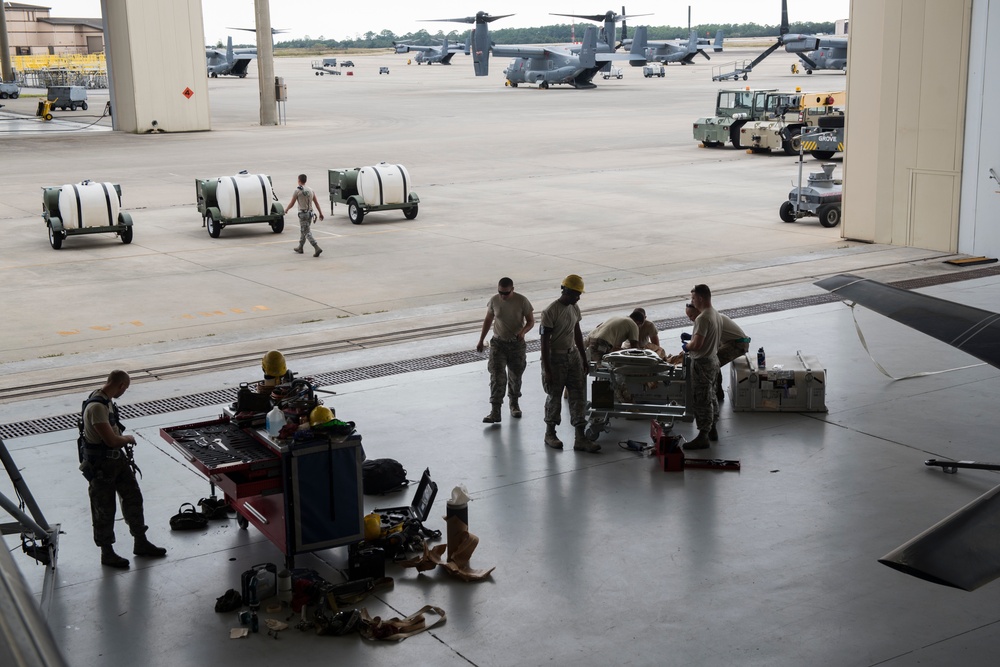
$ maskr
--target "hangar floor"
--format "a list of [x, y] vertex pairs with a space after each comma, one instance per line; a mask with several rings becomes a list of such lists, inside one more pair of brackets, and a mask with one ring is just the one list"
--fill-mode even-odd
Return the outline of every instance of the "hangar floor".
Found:
[[[543, 447], [538, 356], [533, 353], [525, 377], [524, 418], [486, 427], [486, 361], [338, 384], [328, 403], [359, 426], [368, 456], [398, 458], [415, 478], [427, 466], [441, 489], [430, 524], [442, 528], [443, 500], [457, 483], [471, 490], [470, 525], [481, 541], [472, 564], [497, 570], [478, 585], [391, 567], [396, 586], [365, 601], [372, 615], [403, 616], [431, 603], [447, 610], [448, 622], [393, 648], [297, 632], [229, 640], [235, 614], [214, 614], [213, 603], [252, 564], [281, 558], [261, 535], [222, 521], [196, 533], [171, 534], [166, 523], [179, 504], [206, 496], [208, 484], [160, 440], [158, 428], [215, 416], [220, 404], [134, 420], [151, 538], [169, 549], [166, 560], [135, 560], [127, 573], [101, 568], [90, 534], [85, 484], [76, 470], [70, 430], [5, 440], [49, 520], [64, 528], [50, 626], [70, 665], [267, 664], [330, 658], [350, 664], [522, 665], [689, 664], [720, 665], [993, 665], [999, 637], [991, 587], [970, 594], [918, 581], [877, 564], [876, 559], [995, 485], [994, 474], [972, 470], [949, 476], [921, 465], [926, 457], [990, 460], [998, 373], [987, 366], [893, 383], [878, 373], [857, 340], [850, 309], [837, 303], [795, 309], [793, 299], [819, 294], [815, 278], [848, 270], [886, 281], [946, 273], [940, 252], [854, 243], [814, 222], [780, 224], [776, 211], [796, 173], [794, 158], [697, 149], [688, 124], [710, 110], [715, 89], [708, 66], [669, 69], [667, 79], [600, 81], [597, 91], [502, 89], [459, 68], [406, 68], [398, 56], [358, 58], [358, 76], [317, 79], [304, 61], [280, 63], [290, 90], [288, 127], [255, 128], [254, 82], [214, 80], [212, 134], [12, 139], [8, 153], [20, 168], [0, 185], [0, 216], [9, 235], [0, 251], [6, 309], [0, 424], [67, 414], [78, 408], [83, 385], [119, 365], [137, 377], [122, 404], [225, 388], [256, 377], [255, 362], [211, 371], [206, 362], [326, 340], [373, 342], [292, 357], [291, 368], [305, 375], [471, 349], [496, 278], [509, 272], [538, 310], [551, 301], [563, 274], [585, 275], [584, 326], [643, 304], [653, 319], [674, 318], [695, 281], [711, 284], [723, 309], [784, 301], [789, 307], [739, 320], [768, 354], [812, 353], [829, 369], [828, 414], [723, 413], [720, 442], [706, 455], [742, 461], [742, 471], [665, 473], [616, 444], [629, 438], [648, 441], [647, 423], [616, 420], [598, 456]], [[411, 223], [376, 217], [356, 228], [339, 215], [316, 229], [327, 252], [317, 261], [287, 252], [294, 239], [248, 228], [227, 229], [216, 241], [199, 229], [190, 180], [246, 168], [272, 175], [284, 201], [298, 171], [309, 171], [322, 194], [323, 169], [383, 160], [420, 166], [422, 215]], [[49, 249], [38, 216], [38, 186], [86, 179], [119, 181], [141, 227], [131, 247], [100, 237], [72, 239], [59, 254]], [[878, 361], [897, 375], [970, 364], [964, 354], [863, 310], [857, 317]], [[995, 310], [1000, 281], [995, 275], [926, 289], [928, 293]], [[794, 85], [785, 55], [775, 54], [753, 85]], [[347, 562], [343, 548], [298, 559], [335, 579]], [[16, 561], [35, 590], [40, 590], [41, 569], [19, 554]], [[839, 74], [809, 79], [842, 86]], [[117, 527], [122, 551], [128, 552], [125, 526]], [[197, 372], [161, 372], [191, 363]], [[661, 332], [669, 347], [680, 331]], [[391, 77], [373, 76], [387, 62]]]

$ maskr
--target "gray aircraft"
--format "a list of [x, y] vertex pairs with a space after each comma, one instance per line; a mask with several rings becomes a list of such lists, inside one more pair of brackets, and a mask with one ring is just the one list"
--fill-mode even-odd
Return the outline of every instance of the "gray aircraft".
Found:
[[744, 73], [748, 72], [779, 47], [784, 46], [787, 52], [798, 54], [802, 66], [810, 75], [813, 71], [823, 69], [847, 71], [847, 36], [825, 36], [790, 33], [788, 23], [787, 0], [782, 0], [781, 20], [779, 36], [775, 43], [756, 58], [744, 69]]
[[488, 23], [511, 15], [492, 16], [482, 10], [472, 17], [444, 19], [438, 21], [470, 23], [475, 25], [472, 41], [471, 53], [476, 76], [488, 76], [490, 54], [499, 57], [511, 57], [512, 61], [504, 71], [509, 86], [516, 87], [521, 83], [533, 83], [544, 89], [554, 84], [563, 84], [578, 88], [594, 88], [593, 77], [612, 61], [628, 61], [634, 66], [641, 66], [645, 64], [646, 27], [637, 28], [631, 53], [599, 52], [596, 27], [588, 28], [580, 47], [529, 45], [494, 45], [489, 38]]
[[[549, 15], [585, 19], [603, 24], [597, 37], [598, 43], [598, 52], [614, 52], [626, 42], [626, 20], [651, 14], [643, 14], [627, 16], [623, 6], [621, 15], [609, 10], [603, 14], [589, 15], [582, 15], [551, 13]], [[622, 41], [616, 44], [615, 39], [616, 26], [618, 22], [622, 23]]]
[[438, 46], [413, 45], [399, 42], [393, 42], [396, 54], [401, 54], [411, 52], [415, 52], [416, 54], [414, 59], [418, 65], [438, 63], [444, 65], [450, 65], [452, 57], [459, 52], [468, 50], [468, 44], [459, 44], [449, 43], [447, 39], [444, 39], [442, 44]]
[[696, 31], [691, 31], [689, 40], [682, 45], [669, 41], [657, 41], [649, 42], [646, 52], [647, 59], [651, 62], [657, 62], [666, 64], [673, 63], [679, 63], [683, 65], [691, 64], [698, 53], [710, 60], [709, 56], [699, 46]]
[[256, 49], [247, 48], [239, 49], [234, 49], [232, 45], [232, 37], [227, 39], [227, 46], [225, 50], [214, 48], [206, 48], [207, 73], [210, 77], [215, 78], [221, 75], [237, 76], [245, 79], [250, 61], [256, 58]]

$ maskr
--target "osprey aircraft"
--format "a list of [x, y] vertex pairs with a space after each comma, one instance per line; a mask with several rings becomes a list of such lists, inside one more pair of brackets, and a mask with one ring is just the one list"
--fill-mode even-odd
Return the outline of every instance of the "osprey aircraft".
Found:
[[504, 71], [507, 85], [515, 88], [521, 83], [533, 83], [544, 89], [553, 84], [563, 84], [578, 88], [594, 88], [593, 77], [613, 60], [627, 60], [634, 66], [645, 65], [646, 27], [638, 27], [630, 53], [617, 54], [607, 47], [603, 51], [599, 49], [596, 27], [587, 28], [581, 47], [529, 45], [494, 45], [489, 38], [488, 23], [511, 15], [492, 16], [485, 12], [480, 11], [473, 17], [442, 19], [436, 21], [471, 23], [475, 25], [471, 50], [476, 76], [488, 76], [490, 54], [496, 57], [511, 57], [512, 61]]
[[227, 46], [225, 50], [213, 48], [206, 48], [207, 72], [210, 77], [215, 78], [222, 75], [236, 76], [240, 78], [246, 78], [249, 62], [256, 58], [256, 48], [233, 49], [231, 36], [227, 41]]
[[450, 44], [445, 38], [440, 46], [433, 46], [413, 45], [402, 43], [392, 42], [397, 54], [412, 52], [416, 53], [415, 60], [418, 65], [438, 63], [444, 65], [450, 65], [452, 57], [458, 52], [466, 49], [467, 45], [460, 45]]
[[744, 70], [748, 72], [779, 47], [784, 46], [787, 52], [798, 54], [801, 64], [808, 74], [823, 69], [847, 71], [847, 48], [848, 38], [844, 36], [825, 36], [789, 33], [787, 0], [782, 0], [780, 32], [777, 41], [749, 64]]

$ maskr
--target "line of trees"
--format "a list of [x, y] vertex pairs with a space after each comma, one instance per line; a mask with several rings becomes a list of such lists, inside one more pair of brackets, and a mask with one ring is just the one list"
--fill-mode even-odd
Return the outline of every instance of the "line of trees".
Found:
[[[368, 49], [391, 48], [393, 41], [429, 45], [447, 38], [450, 42], [463, 42], [468, 34], [467, 30], [438, 31], [432, 34], [425, 29], [403, 35], [396, 35], [387, 29], [377, 33], [370, 31], [352, 38], [340, 40], [306, 36], [302, 38], [275, 42], [275, 49], [331, 48], [346, 49], [351, 48]], [[590, 23], [583, 23], [573, 26], [566, 24], [527, 28], [504, 28], [490, 31], [491, 39], [498, 44], [545, 44], [570, 42], [574, 31], [578, 42]], [[721, 29], [727, 38], [775, 37], [779, 32], [779, 25], [740, 24], [703, 24], [692, 27], [700, 36], [713, 38], [717, 31]], [[684, 27], [662, 26], [648, 26], [648, 39], [655, 40], [686, 39], [688, 35], [688, 29]], [[833, 34], [835, 27], [834, 22], [800, 22], [790, 24], [790, 31], [794, 33], [817, 34]]]

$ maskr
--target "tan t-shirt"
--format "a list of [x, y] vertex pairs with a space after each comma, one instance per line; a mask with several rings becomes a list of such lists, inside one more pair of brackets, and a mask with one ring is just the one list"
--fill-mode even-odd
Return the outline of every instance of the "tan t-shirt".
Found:
[[551, 329], [549, 345], [552, 352], [562, 352], [576, 347], [575, 338], [575, 330], [582, 318], [581, 313], [577, 304], [566, 305], [557, 299], [542, 312], [541, 325], [547, 329]]
[[637, 324], [631, 318], [623, 317], [613, 317], [602, 323], [593, 331], [589, 335], [590, 340], [601, 339], [611, 344], [613, 348], [620, 348], [624, 342], [639, 339], [639, 329]]
[[[98, 402], [93, 402], [88, 405], [83, 414], [84, 426], [84, 436], [87, 442], [93, 444], [101, 443], [104, 441], [94, 426], [101, 423], [111, 423], [109, 410], [108, 406]], [[99, 390], [90, 395], [94, 397], [100, 396], [110, 401], [110, 397]], [[111, 424], [113, 430], [117, 435], [121, 435], [117, 424]]]
[[494, 294], [488, 302], [488, 312], [493, 314], [494, 318], [492, 327], [494, 335], [501, 340], [513, 340], [523, 328], [532, 314], [532, 306], [528, 299], [519, 293], [514, 292], [505, 299], [498, 294]]
[[721, 324], [720, 344], [746, 338], [745, 332], [730, 318], [723, 314], [719, 313]]
[[722, 326], [720, 313], [711, 307], [701, 311], [694, 323], [693, 334], [701, 334], [704, 339], [704, 343], [699, 350], [690, 352], [691, 357], [697, 359], [716, 355], [721, 341], [721, 334]]
[[312, 201], [315, 193], [307, 186], [303, 186], [300, 188], [296, 187], [295, 195], [298, 208], [299, 211], [310, 211], [312, 207]]

